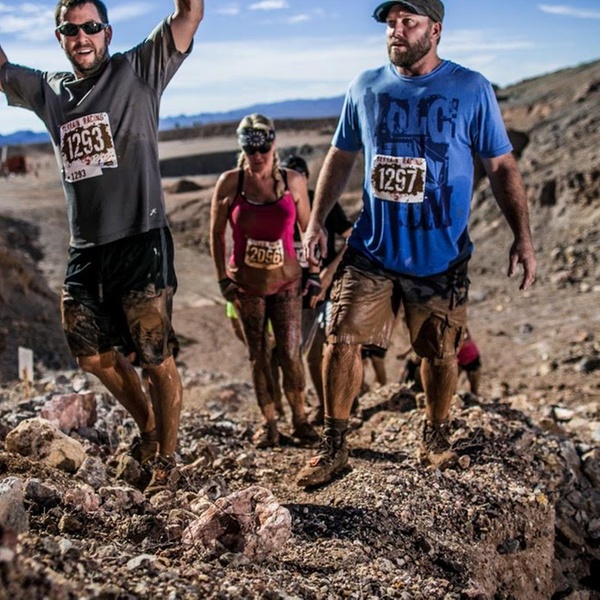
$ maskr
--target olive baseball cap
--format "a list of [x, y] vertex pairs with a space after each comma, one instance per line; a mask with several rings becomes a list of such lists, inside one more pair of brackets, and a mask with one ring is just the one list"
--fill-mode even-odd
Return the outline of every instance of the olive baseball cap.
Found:
[[373, 18], [377, 21], [382, 23], [386, 21], [388, 13], [392, 6], [398, 4], [415, 14], [429, 17], [432, 21], [442, 23], [444, 16], [444, 4], [439, 0], [416, 0], [404, 1], [392, 0], [383, 2], [376, 8], [373, 14]]

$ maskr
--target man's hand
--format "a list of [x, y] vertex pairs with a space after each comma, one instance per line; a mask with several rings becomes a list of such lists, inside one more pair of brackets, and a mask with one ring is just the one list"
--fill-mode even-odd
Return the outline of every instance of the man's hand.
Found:
[[524, 272], [522, 281], [519, 290], [527, 290], [533, 283], [535, 279], [537, 262], [534, 249], [531, 242], [524, 242], [514, 241], [510, 250], [510, 258], [509, 263], [508, 276], [512, 277], [517, 271], [518, 264], [522, 264]]
[[218, 282], [221, 294], [226, 300], [230, 302], [234, 302], [237, 298], [238, 285], [229, 277], [225, 277]]
[[320, 266], [321, 257], [326, 258], [327, 256], [327, 233], [324, 227], [311, 218], [303, 237], [303, 243], [306, 257], [310, 265], [316, 266]]

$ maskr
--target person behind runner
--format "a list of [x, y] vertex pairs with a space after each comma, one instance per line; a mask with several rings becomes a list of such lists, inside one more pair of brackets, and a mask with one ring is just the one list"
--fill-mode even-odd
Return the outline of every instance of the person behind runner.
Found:
[[475, 396], [479, 396], [479, 389], [481, 377], [481, 371], [482, 365], [480, 352], [468, 328], [466, 328], [461, 346], [457, 354], [457, 361], [459, 372], [465, 373], [469, 384], [471, 394]]
[[[325, 330], [327, 321], [330, 314], [329, 305], [330, 288], [334, 273], [340, 263], [346, 248], [345, 242], [351, 233], [352, 223], [347, 217], [341, 206], [337, 201], [333, 206], [325, 221], [328, 247], [327, 257], [322, 258], [320, 276], [322, 288], [320, 295], [304, 296], [302, 315], [302, 347], [305, 354], [310, 375], [319, 403], [317, 409], [311, 416], [311, 422], [315, 425], [323, 425], [324, 415], [324, 399], [322, 370], [323, 350], [326, 340]], [[281, 162], [283, 166], [301, 173], [308, 180], [310, 175], [307, 163], [300, 155], [290, 155]], [[295, 240], [297, 247], [297, 254], [303, 268], [303, 280], [307, 280], [309, 275], [309, 264], [306, 260], [301, 237], [297, 236]], [[308, 189], [311, 209], [314, 201], [314, 190]], [[338, 250], [338, 243], [340, 238], [344, 242]]]
[[482, 75], [437, 56], [445, 8], [440, 0], [412, 0], [408, 2], [385, 1], [376, 7], [373, 18], [386, 25], [388, 65], [362, 73], [350, 84], [340, 121], [317, 183], [315, 204], [305, 238], [307, 258], [314, 263], [317, 249], [326, 253], [325, 217], [342, 192], [359, 151], [364, 152], [363, 208], [352, 234], [332, 292], [333, 312], [324, 364], [326, 417], [321, 449], [298, 474], [297, 483], [303, 487], [328, 482], [348, 464], [346, 436], [350, 406], [361, 384], [361, 343], [386, 347], [396, 315], [402, 305], [414, 351], [422, 357], [421, 374], [426, 395], [422, 450], [424, 462], [443, 468], [457, 459], [448, 439], [450, 404], [457, 382], [456, 352], [466, 323], [468, 280], [467, 264], [473, 248], [468, 231], [473, 178], [472, 154], [481, 156], [493, 193], [515, 237], [509, 252], [509, 277], [521, 263], [525, 271], [519, 288], [527, 289], [535, 279], [536, 260], [531, 237], [525, 191], [492, 87]]
[[[71, 351], [84, 371], [94, 374], [130, 413], [142, 434], [131, 449], [140, 460], [154, 463], [150, 490], [165, 483], [174, 464], [183, 391], [169, 340], [172, 334], [171, 301], [176, 288], [172, 239], [167, 224], [159, 170], [157, 134], [159, 101], [163, 90], [192, 49], [193, 37], [204, 13], [203, 0], [175, 0], [175, 12], [163, 20], [141, 44], [124, 53], [108, 54], [113, 32], [104, 3], [99, 0], [60, 0], [55, 9], [56, 37], [72, 66], [73, 72], [47, 73], [11, 64], [0, 47], [0, 88], [6, 95], [9, 105], [33, 110], [46, 125], [56, 151], [67, 202], [71, 237], [61, 303], [63, 326]], [[150, 403], [134, 367], [114, 348], [132, 346], [150, 377], [152, 395]]]
[[[252, 114], [243, 118], [237, 130], [238, 140], [241, 149], [237, 168], [225, 172], [218, 179], [212, 199], [210, 234], [212, 255], [222, 295], [235, 306], [249, 351], [255, 393], [264, 423], [254, 436], [255, 445], [260, 448], [276, 446], [280, 439], [272, 396], [269, 392], [267, 372], [270, 356], [268, 338], [268, 321], [272, 324], [278, 362], [283, 373], [283, 389], [292, 411], [293, 436], [305, 442], [314, 442], [319, 438], [305, 415], [305, 379], [300, 350], [300, 327], [302, 298], [301, 271], [293, 246], [294, 228], [297, 222], [303, 232], [307, 224], [310, 210], [305, 179], [294, 171], [281, 168], [276, 150], [274, 122], [262, 115]], [[320, 293], [320, 282], [316, 266], [305, 288], [307, 294]], [[228, 222], [231, 228], [233, 245], [230, 257], [226, 259], [226, 234]]]

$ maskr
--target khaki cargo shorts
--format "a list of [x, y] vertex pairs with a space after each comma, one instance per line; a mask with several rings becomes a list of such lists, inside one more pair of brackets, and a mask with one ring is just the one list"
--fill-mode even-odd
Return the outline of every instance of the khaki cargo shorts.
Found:
[[467, 305], [469, 281], [467, 270], [468, 259], [462, 262], [443, 273], [427, 277], [415, 277], [397, 274], [386, 270], [358, 251], [348, 248], [336, 275], [331, 296], [333, 305], [331, 322], [328, 332], [328, 342], [335, 344], [357, 344], [387, 348], [398, 313], [402, 306], [413, 349], [421, 357], [438, 364], [455, 361], [458, 348], [467, 324]]

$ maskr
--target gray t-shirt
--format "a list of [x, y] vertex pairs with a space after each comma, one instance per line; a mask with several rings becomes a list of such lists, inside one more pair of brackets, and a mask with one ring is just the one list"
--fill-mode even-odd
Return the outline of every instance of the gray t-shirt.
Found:
[[104, 244], [167, 225], [160, 175], [157, 142], [160, 98], [164, 89], [191, 50], [184, 54], [177, 51], [172, 35], [169, 18], [161, 22], [145, 41], [129, 51], [113, 55], [100, 75], [77, 80], [73, 73], [47, 73], [7, 63], [0, 71], [0, 77], [9, 105], [24, 107], [33, 111], [41, 118], [50, 133], [61, 172], [67, 201], [72, 247], [83, 248]]

